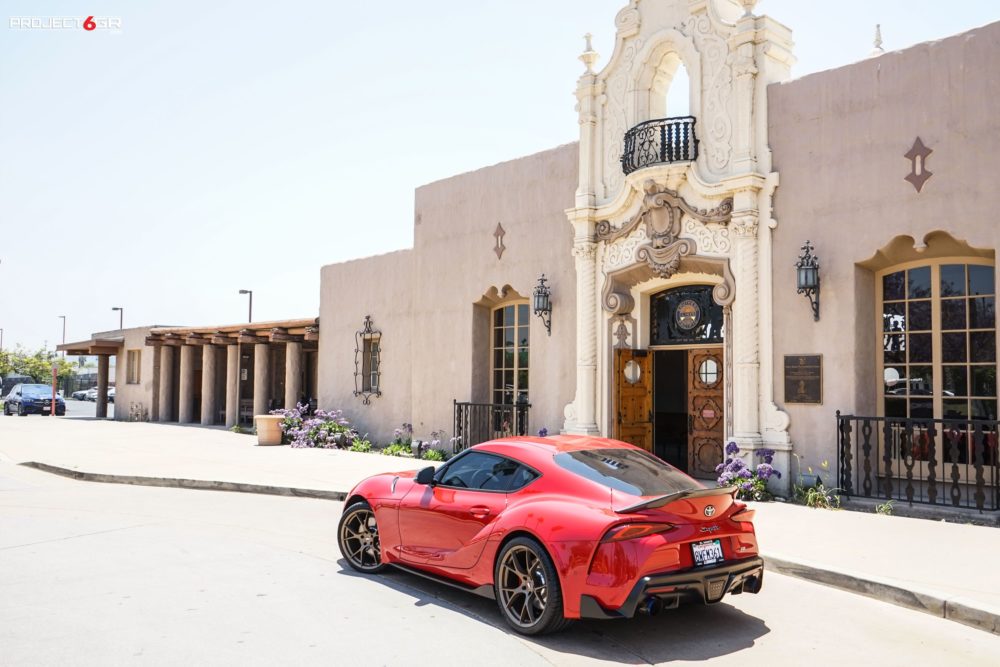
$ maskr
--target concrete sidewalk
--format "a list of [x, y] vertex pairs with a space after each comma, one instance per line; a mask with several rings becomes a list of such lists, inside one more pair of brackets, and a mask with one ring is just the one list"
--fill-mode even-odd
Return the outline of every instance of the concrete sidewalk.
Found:
[[[784, 503], [755, 503], [758, 538], [769, 569], [863, 594], [1000, 634], [1000, 570], [992, 566], [992, 554], [1000, 553], [1000, 529], [849, 511], [816, 510]], [[414, 469], [425, 464], [409, 459], [331, 450], [255, 446], [257, 438], [217, 429], [161, 424], [108, 422], [95, 420], [0, 417], [0, 463], [36, 463], [41, 468], [89, 480], [179, 487], [339, 498], [364, 477], [381, 472]]]

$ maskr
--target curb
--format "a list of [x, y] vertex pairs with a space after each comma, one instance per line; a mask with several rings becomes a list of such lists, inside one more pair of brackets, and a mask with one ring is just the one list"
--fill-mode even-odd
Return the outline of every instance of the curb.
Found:
[[155, 487], [236, 492], [342, 501], [346, 498], [346, 492], [230, 482], [201, 480], [92, 473], [69, 469], [33, 461], [29, 461], [18, 464], [45, 472], [83, 481], [136, 485]]
[[906, 583], [898, 580], [875, 577], [845, 570], [840, 570], [803, 561], [794, 561], [774, 555], [762, 554], [767, 569], [780, 574], [804, 579], [932, 615], [966, 625], [976, 629], [1000, 635], [1000, 610], [984, 602]]

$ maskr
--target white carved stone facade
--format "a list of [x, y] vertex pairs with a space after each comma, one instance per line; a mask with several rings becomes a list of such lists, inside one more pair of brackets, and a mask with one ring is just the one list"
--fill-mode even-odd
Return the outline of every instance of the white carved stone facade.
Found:
[[[649, 295], [673, 287], [694, 284], [714, 284], [713, 298], [725, 309], [725, 440], [734, 440], [747, 452], [762, 446], [777, 450], [775, 466], [787, 471], [791, 449], [787, 416], [775, 406], [772, 381], [771, 278], [771, 201], [779, 177], [772, 172], [767, 136], [766, 85], [787, 79], [793, 58], [790, 30], [769, 18], [752, 14], [757, 0], [679, 0], [652, 2], [633, 0], [617, 14], [614, 53], [598, 73], [593, 68], [598, 56], [589, 45], [581, 58], [587, 68], [577, 86], [580, 131], [579, 178], [575, 207], [566, 212], [575, 231], [578, 363], [576, 396], [566, 410], [565, 432], [611, 434], [614, 413], [612, 367], [614, 347], [644, 348], [648, 343]], [[666, 92], [680, 62], [690, 77], [690, 110], [698, 143], [696, 160], [655, 160], [626, 174], [621, 163], [626, 132], [642, 122], [667, 117]]]

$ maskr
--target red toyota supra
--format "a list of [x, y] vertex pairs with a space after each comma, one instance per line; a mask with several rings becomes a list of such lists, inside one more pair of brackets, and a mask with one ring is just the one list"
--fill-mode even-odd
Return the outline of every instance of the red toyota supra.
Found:
[[338, 543], [349, 566], [363, 573], [376, 573], [391, 565], [495, 600], [508, 625], [523, 635], [558, 631], [577, 618], [622, 618], [678, 606], [682, 602], [717, 603], [727, 594], [758, 593], [762, 587], [763, 569], [752, 522], [754, 511], [734, 499], [734, 488], [709, 488], [641, 449], [619, 441], [586, 436], [510, 437], [471, 447], [437, 469], [376, 475], [361, 482], [348, 495], [338, 530]]

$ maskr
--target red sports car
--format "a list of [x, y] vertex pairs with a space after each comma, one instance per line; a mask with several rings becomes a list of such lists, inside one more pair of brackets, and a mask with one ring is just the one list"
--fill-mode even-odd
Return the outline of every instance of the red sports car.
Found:
[[513, 629], [526, 635], [557, 631], [576, 618], [620, 618], [676, 607], [680, 602], [718, 603], [727, 593], [760, 592], [763, 572], [752, 522], [754, 511], [733, 499], [734, 488], [708, 488], [643, 450], [623, 442], [586, 436], [504, 438], [472, 447], [436, 469], [378, 475], [364, 480], [349, 493], [338, 529], [339, 548], [352, 568], [370, 574], [392, 565], [496, 600], [503, 616]]

